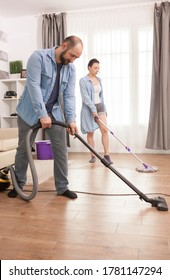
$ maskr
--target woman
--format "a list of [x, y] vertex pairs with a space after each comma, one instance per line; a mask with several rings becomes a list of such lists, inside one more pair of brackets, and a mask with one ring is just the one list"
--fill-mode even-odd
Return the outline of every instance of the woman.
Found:
[[[82, 133], [87, 134], [87, 142], [93, 149], [95, 145], [94, 140], [94, 131], [98, 128], [100, 128], [102, 138], [102, 142], [104, 151], [104, 159], [110, 164], [114, 163], [110, 160], [109, 152], [109, 138], [107, 129], [98, 121], [93, 119], [97, 116], [101, 121], [107, 125], [106, 114], [107, 116], [106, 109], [104, 102], [102, 85], [101, 80], [97, 75], [99, 71], [99, 61], [94, 58], [89, 61], [88, 66], [89, 73], [84, 77], [80, 79], [80, 89], [82, 98], [81, 121], [81, 129]], [[95, 155], [91, 151], [91, 156], [90, 163], [95, 163], [96, 159]]]

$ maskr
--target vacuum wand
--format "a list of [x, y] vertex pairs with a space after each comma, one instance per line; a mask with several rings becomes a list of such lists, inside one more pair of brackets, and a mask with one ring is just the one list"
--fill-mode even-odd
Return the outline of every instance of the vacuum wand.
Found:
[[138, 194], [140, 199], [145, 201], [146, 202], [151, 203], [152, 207], [158, 207], [156, 208], [160, 211], [168, 211], [168, 207], [166, 202], [164, 198], [160, 197], [156, 198], [149, 198], [137, 188], [126, 178], [121, 174], [103, 158], [82, 138], [79, 134], [75, 133], [75, 137], [79, 139], [96, 157], [108, 168], [114, 173], [123, 181], [135, 192]]

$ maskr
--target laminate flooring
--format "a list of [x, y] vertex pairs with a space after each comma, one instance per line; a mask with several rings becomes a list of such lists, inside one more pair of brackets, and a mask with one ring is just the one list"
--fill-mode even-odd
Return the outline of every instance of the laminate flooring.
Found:
[[[97, 159], [95, 164], [89, 164], [89, 153], [69, 153], [69, 158], [72, 162], [69, 166], [69, 188], [77, 192], [78, 196], [77, 200], [71, 200], [65, 197], [57, 196], [55, 190], [53, 177], [40, 184], [38, 194], [32, 201], [28, 202], [24, 201], [18, 197], [13, 199], [8, 197], [6, 191], [0, 193], [0, 256], [1, 260], [33, 260], [37, 259], [42, 260], [154, 260], [170, 260], [170, 211], [160, 211], [149, 203], [141, 200], [137, 194], [120, 178], [113, 172], [106, 167]], [[159, 170], [157, 172], [145, 173], [136, 171], [135, 168], [141, 165], [131, 154], [112, 154], [113, 167], [139, 190], [150, 198], [164, 197], [170, 209], [170, 155], [151, 154], [139, 155], [142, 160], [152, 166], [158, 166]]]

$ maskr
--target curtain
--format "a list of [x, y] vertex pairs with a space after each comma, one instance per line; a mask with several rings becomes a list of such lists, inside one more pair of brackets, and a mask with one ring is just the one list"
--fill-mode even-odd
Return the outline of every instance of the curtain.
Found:
[[170, 2], [163, 2], [159, 5], [155, 4], [154, 13], [154, 31], [153, 54], [153, 59], [152, 82], [151, 100], [150, 109], [150, 114], [148, 132], [146, 146], [147, 148], [154, 149], [166, 150], [170, 149]]
[[62, 43], [66, 36], [67, 31], [66, 26], [66, 13], [57, 14], [53, 13], [54, 14], [45, 14], [43, 15], [42, 32], [42, 38], [43, 48], [50, 48], [56, 45], [60, 45]]
[[[152, 57], [153, 35], [153, 19], [154, 3], [147, 5], [133, 5], [85, 11], [69, 12], [67, 15], [67, 27], [68, 35], [74, 34], [80, 37], [84, 43], [84, 48], [82, 56], [74, 62], [77, 69], [76, 98], [77, 110], [77, 123], [80, 128], [81, 96], [79, 86], [79, 79], [88, 73], [87, 65], [89, 60], [94, 57], [100, 61], [100, 71], [99, 75], [102, 80], [104, 92], [104, 98], [107, 109], [107, 120], [109, 129], [116, 135], [128, 146], [132, 147], [133, 151], [143, 153], [149, 151], [145, 148], [148, 124], [151, 89]], [[112, 136], [110, 136], [110, 152], [117, 153], [127, 152], [123, 146]], [[75, 152], [88, 151], [80, 142], [71, 139], [71, 151]], [[103, 148], [101, 142], [101, 134], [98, 129], [95, 133], [95, 147], [98, 152], [103, 152]], [[86, 135], [81, 136], [86, 140]]]
[[[45, 14], [43, 15], [42, 30], [42, 38], [43, 48], [50, 48], [56, 45], [60, 45], [66, 37], [67, 31], [66, 17], [66, 13], [57, 14], [53, 13], [54, 14]], [[67, 146], [70, 147], [70, 139], [68, 131], [66, 134], [67, 140]], [[47, 136], [44, 136], [44, 138], [47, 138]], [[64, 107], [63, 110], [64, 112]]]

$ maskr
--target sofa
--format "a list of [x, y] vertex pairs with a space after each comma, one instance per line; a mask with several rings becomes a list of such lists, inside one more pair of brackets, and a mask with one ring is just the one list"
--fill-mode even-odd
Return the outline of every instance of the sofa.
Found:
[[0, 169], [2, 169], [10, 165], [14, 164], [15, 155], [16, 153], [16, 149], [18, 145], [18, 128], [0, 128]]

